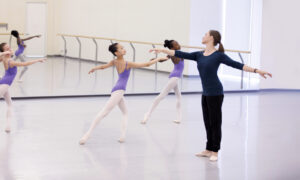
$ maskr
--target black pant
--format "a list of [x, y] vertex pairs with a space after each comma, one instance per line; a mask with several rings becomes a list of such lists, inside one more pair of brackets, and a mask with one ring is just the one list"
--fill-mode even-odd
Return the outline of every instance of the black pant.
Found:
[[221, 137], [222, 113], [222, 105], [224, 97], [224, 95], [214, 96], [206, 96], [202, 95], [202, 106], [204, 122], [206, 130], [207, 138], [207, 140], [206, 149], [211, 151], [218, 152], [220, 148], [221, 141]]

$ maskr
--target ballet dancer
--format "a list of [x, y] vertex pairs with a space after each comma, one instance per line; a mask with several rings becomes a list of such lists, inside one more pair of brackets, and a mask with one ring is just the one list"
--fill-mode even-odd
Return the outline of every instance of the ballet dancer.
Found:
[[118, 141], [121, 143], [125, 141], [125, 138], [127, 129], [128, 117], [128, 113], [127, 108], [125, 104], [124, 94], [126, 89], [127, 82], [129, 77], [131, 68], [138, 68], [147, 67], [161, 60], [167, 60], [167, 57], [157, 58], [145, 63], [140, 63], [125, 61], [123, 56], [126, 54], [126, 51], [122, 45], [118, 43], [115, 43], [109, 46], [109, 50], [113, 55], [117, 57], [117, 58], [104, 65], [97, 66], [93, 68], [89, 71], [89, 74], [97, 70], [100, 70], [108, 68], [112, 66], [115, 66], [119, 74], [119, 78], [116, 84], [111, 91], [111, 95], [109, 99], [101, 111], [97, 115], [93, 121], [89, 129], [80, 140], [79, 143], [80, 145], [84, 145], [90, 136], [92, 132], [98, 123], [105, 117], [109, 114], [114, 107], [118, 105], [123, 115], [121, 131], [121, 135]]
[[33, 60], [25, 62], [15, 62], [12, 58], [11, 60], [11, 56], [13, 53], [8, 44], [6, 43], [2, 43], [0, 45], [0, 49], [1, 57], [0, 59], [3, 63], [5, 69], [5, 73], [4, 77], [0, 80], [0, 97], [4, 98], [7, 105], [7, 115], [6, 113], [7, 125], [5, 130], [8, 134], [10, 132], [11, 128], [10, 129], [10, 124], [12, 116], [12, 102], [11, 97], [9, 93], [9, 88], [13, 82], [15, 77], [17, 73], [17, 67], [20, 66], [25, 67], [33, 64], [39, 62], [44, 62], [45, 60], [46, 59], [41, 59]]
[[[196, 154], [196, 156], [209, 157], [211, 161], [218, 161], [218, 151], [220, 150], [221, 140], [222, 109], [221, 111], [224, 96], [223, 87], [218, 77], [217, 72], [219, 67], [221, 63], [243, 71], [257, 73], [264, 78], [268, 76], [272, 77], [272, 74], [262, 70], [252, 68], [246, 65], [240, 63], [233, 60], [224, 53], [224, 48], [221, 42], [221, 35], [218, 31], [214, 30], [209, 30], [202, 39], [202, 43], [206, 46], [204, 51], [199, 51], [190, 53], [186, 52], [164, 49], [154, 49], [150, 50], [150, 52], [154, 51], [156, 53], [163, 53], [180, 58], [182, 58], [196, 61], [203, 87], [202, 104], [203, 117], [206, 130], [207, 139], [206, 148], [203, 152]], [[219, 45], [218, 49], [217, 51], [216, 46]]]
[[[182, 75], [182, 74], [184, 67], [184, 59], [172, 56], [171, 58], [174, 65], [174, 69], [173, 70], [170, 74], [169, 76], [169, 80], [167, 84], [161, 92], [155, 99], [152, 105], [149, 110], [145, 115], [143, 120], [141, 122], [142, 124], [146, 124], [154, 110], [160, 102], [160, 101], [164, 99], [172, 89], [174, 90], [176, 97], [176, 103], [177, 117], [173, 122], [180, 124], [178, 123], [180, 123], [182, 119], [181, 106], [181, 93], [178, 86], [178, 82]], [[165, 40], [164, 45], [164, 47], [166, 47], [172, 50], [180, 50], [180, 46], [178, 42], [174, 40]], [[159, 61], [162, 62], [164, 61]]]
[[[40, 38], [41, 36], [42, 35], [37, 35], [33, 36], [23, 39], [20, 38], [18, 31], [14, 30], [12, 30], [11, 33], [12, 37], [13, 36], [17, 39], [18, 49], [16, 50], [14, 60], [20, 59], [21, 62], [25, 62], [26, 61], [23, 53], [26, 47], [26, 44], [25, 46], [24, 41], [30, 40], [34, 38]], [[21, 72], [19, 76], [18, 82], [22, 82], [23, 81], [22, 78], [25, 73], [28, 69], [29, 68], [25, 66]]]

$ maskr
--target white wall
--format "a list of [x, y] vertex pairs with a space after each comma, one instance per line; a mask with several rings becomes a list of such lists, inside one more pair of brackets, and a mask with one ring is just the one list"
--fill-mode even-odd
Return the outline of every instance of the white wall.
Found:
[[300, 1], [296, 0], [264, 0], [263, 3], [262, 36], [262, 45], [261, 64], [261, 68], [265, 69], [273, 73], [274, 77], [271, 79], [265, 80], [261, 80], [261, 88], [271, 88], [294, 89], [300, 89], [300, 79], [299, 81], [300, 63], [299, 53], [300, 51], [300, 26], [299, 19], [300, 13], [299, 9], [300, 5]]
[[[252, 0], [251, 7], [252, 10], [251, 15], [251, 19], [250, 46], [251, 53], [250, 58], [251, 56], [250, 61], [248, 64], [252, 67], [260, 67], [261, 49], [262, 26], [262, 7], [263, 3], [262, 0]], [[251, 80], [259, 84], [260, 80], [260, 78], [258, 74], [253, 73], [249, 73], [248, 76]], [[253, 89], [253, 88], [250, 83], [249, 85], [250, 85], [249, 89]]]
[[[202, 42], [202, 38], [207, 31], [211, 29], [220, 30], [218, 31], [222, 32], [222, 0], [209, 0], [211, 1], [203, 0], [190, 0], [191, 4], [190, 9], [190, 18], [189, 45], [196, 46], [204, 46], [200, 43]], [[197, 67], [194, 62], [189, 62], [188, 71], [189, 69], [189, 75], [197, 75], [199, 74], [197, 68]], [[196, 50], [190, 50], [193, 51], [198, 51]]]
[[[250, 31], [251, 21], [250, 23], [251, 17], [251, 0], [223, 0], [225, 4], [225, 12], [223, 12], [223, 25], [222, 40], [223, 44], [226, 49], [249, 50], [250, 50]], [[240, 70], [237, 70], [227, 66], [222, 65], [221, 70], [221, 74], [224, 76], [235, 76], [240, 78], [241, 74]], [[226, 53], [232, 58], [240, 63], [241, 61], [237, 53]], [[242, 54], [244, 60], [247, 65], [249, 57], [245, 54]]]

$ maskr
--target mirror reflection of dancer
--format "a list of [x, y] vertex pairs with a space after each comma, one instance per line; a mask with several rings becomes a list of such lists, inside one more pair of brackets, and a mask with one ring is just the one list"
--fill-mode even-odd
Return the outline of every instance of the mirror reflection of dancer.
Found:
[[[182, 119], [181, 104], [181, 93], [178, 86], [178, 82], [182, 76], [183, 71], [184, 67], [184, 59], [172, 56], [171, 58], [174, 65], [174, 70], [170, 73], [168, 82], [164, 88], [161, 92], [155, 99], [151, 107], [147, 113], [146, 113], [142, 122], [140, 123], [145, 124], [146, 124], [154, 110], [160, 102], [160, 101], [164, 99], [173, 88], [176, 96], [176, 106], [177, 116], [175, 120], [173, 121], [176, 123], [180, 123]], [[165, 40], [164, 47], [166, 47], [172, 50], [180, 50], [180, 46], [178, 42], [174, 40]]]
[[[186, 52], [164, 49], [153, 49], [149, 52], [155, 51], [157, 53], [161, 52], [175, 57], [193, 60], [197, 62], [197, 66], [203, 86], [202, 105], [203, 117], [206, 130], [207, 139], [206, 148], [203, 152], [196, 154], [197, 156], [210, 157], [210, 161], [218, 161], [218, 152], [220, 149], [221, 141], [222, 107], [224, 95], [223, 91], [223, 87], [218, 77], [217, 72], [219, 67], [221, 63], [243, 71], [257, 73], [265, 79], [267, 75], [272, 77], [272, 74], [262, 70], [252, 68], [246, 65], [240, 63], [233, 60], [224, 53], [224, 49], [221, 40], [221, 36], [219, 32], [214, 30], [209, 30], [202, 39], [202, 43], [206, 46], [204, 51], [199, 51], [190, 53]], [[216, 48], [215, 45], [219, 45], [218, 51]]]
[[[25, 46], [24, 41], [30, 40], [34, 38], [38, 38], [42, 36], [40, 35], [32, 36], [27, 38], [21, 39], [19, 35], [19, 32], [15, 30], [13, 30], [12, 32], [11, 30], [11, 35], [15, 37], [17, 40], [18, 49], [16, 50], [14, 60], [20, 59], [21, 62], [25, 62], [26, 61], [23, 53], [26, 47], [26, 44]], [[18, 82], [22, 82], [23, 81], [22, 78], [25, 73], [28, 69], [29, 68], [25, 66], [21, 72], [19, 76], [19, 78]]]
[[126, 51], [122, 45], [118, 43], [115, 43], [109, 46], [109, 50], [113, 55], [117, 57], [116, 59], [111, 61], [107, 64], [98, 66], [91, 69], [89, 73], [93, 73], [94, 71], [108, 68], [112, 66], [115, 66], [119, 74], [119, 78], [116, 84], [113, 88], [109, 99], [101, 111], [97, 115], [91, 125], [89, 129], [81, 139], [80, 138], [79, 144], [85, 144], [94, 129], [99, 122], [110, 113], [113, 108], [118, 105], [123, 115], [122, 125], [121, 130], [121, 135], [118, 141], [121, 143], [125, 141], [125, 138], [127, 129], [128, 117], [128, 113], [127, 108], [125, 104], [124, 94], [126, 89], [127, 82], [129, 77], [131, 68], [138, 68], [147, 67], [160, 61], [169, 59], [167, 57], [157, 58], [145, 63], [140, 63], [125, 61], [123, 56], [126, 54]]
[[0, 61], [2, 61], [5, 69], [5, 73], [4, 77], [0, 80], [0, 97], [4, 97], [5, 101], [7, 105], [7, 125], [5, 130], [8, 134], [11, 130], [10, 125], [12, 114], [12, 102], [11, 97], [9, 93], [9, 88], [13, 82], [15, 77], [17, 73], [17, 67], [20, 66], [25, 67], [33, 64], [39, 62], [44, 62], [45, 60], [46, 59], [41, 59], [33, 60], [25, 62], [15, 62], [15, 61], [11, 59], [12, 51], [7, 43], [1, 43], [0, 46]]

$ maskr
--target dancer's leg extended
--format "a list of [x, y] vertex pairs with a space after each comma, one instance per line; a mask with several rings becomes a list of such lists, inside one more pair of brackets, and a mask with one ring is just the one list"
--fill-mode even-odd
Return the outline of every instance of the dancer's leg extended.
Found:
[[[28, 69], [28, 67], [26, 66], [24, 66], [22, 71], [21, 72], [19, 76], [19, 82], [23, 81], [22, 80], [22, 78], [25, 73]], [[19, 58], [21, 62], [25, 62], [26, 61], [24, 55], [22, 54], [17, 57], [18, 58]]]
[[177, 99], [176, 102], [176, 103], [177, 119], [173, 122], [177, 123], [180, 123], [182, 119], [182, 115], [181, 104], [181, 93], [178, 86], [178, 82], [177, 84], [174, 88], [174, 91]]
[[128, 111], [126, 106], [124, 97], [122, 98], [121, 99], [118, 105], [123, 115], [122, 119], [121, 128], [121, 136], [119, 140], [120, 143], [121, 141], [121, 143], [125, 141], [126, 134], [127, 130], [128, 120]]
[[92, 123], [89, 129], [83, 137], [81, 138], [80, 143], [81, 144], [85, 144], [85, 143], [96, 126], [104, 117], [108, 115], [115, 106], [119, 104], [124, 95], [124, 91], [122, 90], [117, 90], [119, 91], [114, 91], [111, 95], [111, 96], [103, 108], [98, 114]]
[[12, 102], [11, 97], [8, 90], [7, 92], [6, 90], [6, 92], [3, 97], [4, 97], [5, 100], [7, 105], [7, 114], [6, 112], [7, 123], [5, 131], [8, 133], [11, 131], [11, 126], [12, 110]]
[[6, 112], [7, 125], [5, 130], [6, 132], [10, 132], [10, 123], [12, 115], [12, 104], [11, 97], [10, 97], [8, 89], [9, 89], [9, 85], [5, 84], [1, 84], [0, 87], [0, 97], [4, 97], [5, 101], [7, 105], [7, 114]]
[[170, 78], [167, 84], [161, 92], [155, 99], [149, 111], [145, 114], [144, 119], [141, 123], [145, 124], [151, 116], [152, 113], [157, 106], [160, 102], [162, 100], [167, 96], [170, 91], [175, 88], [178, 83], [179, 78], [175, 77], [171, 77], [173, 78]]

